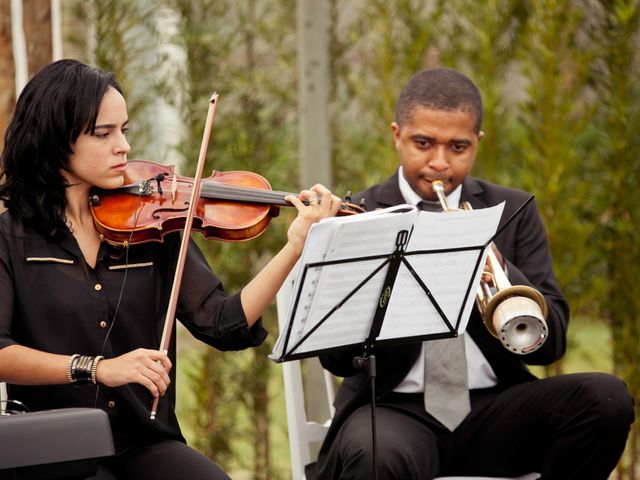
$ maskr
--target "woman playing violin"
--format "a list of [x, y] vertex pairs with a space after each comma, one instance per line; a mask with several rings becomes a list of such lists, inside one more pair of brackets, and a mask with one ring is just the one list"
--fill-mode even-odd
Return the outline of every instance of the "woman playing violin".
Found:
[[[9, 398], [19, 400], [32, 410], [74, 407], [97, 407], [108, 413], [117, 453], [102, 462], [96, 478], [171, 478], [216, 479], [229, 478], [217, 465], [185, 444], [174, 411], [175, 341], [166, 353], [157, 349], [173, 281], [180, 234], [167, 235], [163, 241], [119, 247], [104, 242], [95, 227], [88, 200], [91, 188], [114, 189], [123, 186], [130, 147], [127, 139], [128, 117], [123, 93], [112, 75], [73, 60], [62, 60], [45, 67], [24, 88], [6, 133], [0, 168], [3, 174], [0, 196], [8, 210], [0, 216], [0, 381], [7, 381]], [[259, 320], [301, 253], [310, 226], [321, 218], [337, 214], [340, 200], [319, 184], [287, 199], [299, 212], [290, 226], [286, 246], [239, 292], [229, 295], [192, 241], [185, 262], [176, 316], [196, 338], [220, 350], [237, 350], [259, 345], [267, 335]], [[150, 399], [159, 397], [157, 419], [149, 419]]]

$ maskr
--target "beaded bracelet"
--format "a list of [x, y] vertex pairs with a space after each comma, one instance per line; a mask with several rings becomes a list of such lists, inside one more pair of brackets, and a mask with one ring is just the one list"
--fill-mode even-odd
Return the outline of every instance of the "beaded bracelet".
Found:
[[97, 384], [97, 377], [96, 379], [97, 369], [98, 363], [105, 357], [101, 356], [96, 356], [98, 357], [94, 357], [93, 362], [91, 369], [91, 380], [93, 384]]
[[67, 378], [69, 383], [74, 383], [74, 379], [72, 373], [75, 364], [80, 356], [79, 354], [75, 354], [70, 357], [67, 367]]

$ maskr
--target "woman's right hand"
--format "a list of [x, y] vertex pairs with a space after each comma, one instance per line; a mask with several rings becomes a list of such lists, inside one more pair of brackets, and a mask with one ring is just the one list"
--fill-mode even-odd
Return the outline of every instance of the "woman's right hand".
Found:
[[96, 372], [96, 381], [109, 387], [117, 387], [132, 383], [137, 383], [148, 389], [154, 397], [163, 396], [170, 383], [169, 372], [172, 367], [172, 363], [166, 353], [156, 350], [140, 348], [120, 356], [110, 359], [104, 359], [99, 362]]

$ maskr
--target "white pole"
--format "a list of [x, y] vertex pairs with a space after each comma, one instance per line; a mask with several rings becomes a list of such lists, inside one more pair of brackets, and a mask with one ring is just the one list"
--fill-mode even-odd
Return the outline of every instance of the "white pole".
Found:
[[6, 411], [6, 406], [7, 394], [6, 385], [4, 382], [0, 382], [0, 415], [4, 415]]
[[299, 44], [299, 74], [300, 174], [301, 186], [307, 188], [319, 182], [330, 188], [332, 176], [331, 167], [331, 142], [329, 124], [329, 102], [330, 74], [329, 67], [330, 15], [329, 2], [325, 0], [298, 0], [297, 25]]
[[11, 21], [12, 35], [13, 51], [15, 71], [15, 79], [16, 99], [28, 81], [28, 64], [26, 42], [23, 26], [23, 15], [22, 0], [11, 0]]
[[61, 0], [51, 0], [51, 12], [52, 34], [52, 57], [53, 61], [59, 60], [63, 58], [62, 24], [61, 5]]

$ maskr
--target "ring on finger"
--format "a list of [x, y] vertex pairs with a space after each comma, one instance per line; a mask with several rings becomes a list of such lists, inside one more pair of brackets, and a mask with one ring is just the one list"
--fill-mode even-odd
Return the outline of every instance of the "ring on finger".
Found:
[[309, 199], [309, 204], [312, 206], [314, 206], [318, 204], [318, 200], [317, 197], [314, 197]]

